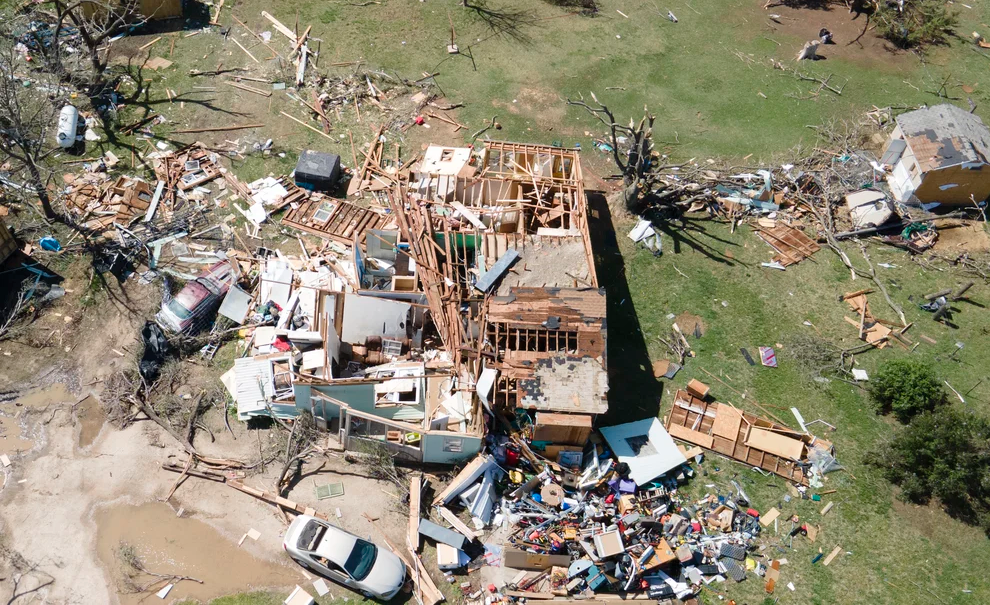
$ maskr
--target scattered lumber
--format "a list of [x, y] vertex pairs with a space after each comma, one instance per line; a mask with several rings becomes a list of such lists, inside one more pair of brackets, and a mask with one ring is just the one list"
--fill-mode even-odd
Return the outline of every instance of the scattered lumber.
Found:
[[256, 124], [249, 124], [226, 126], [178, 130], [172, 131], [172, 134], [185, 134], [222, 131], [228, 131], [257, 128], [266, 126], [265, 124], [260, 123]]
[[291, 115], [284, 112], [285, 111], [280, 111], [280, 114], [291, 119], [296, 122], [305, 127], [331, 140], [335, 140], [334, 138], [321, 131], [297, 118]]

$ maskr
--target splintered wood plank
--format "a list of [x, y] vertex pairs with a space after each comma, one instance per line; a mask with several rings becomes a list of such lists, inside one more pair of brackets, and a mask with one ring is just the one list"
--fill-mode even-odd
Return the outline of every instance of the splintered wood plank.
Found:
[[752, 428], [746, 443], [751, 447], [791, 460], [801, 460], [805, 445], [803, 441], [795, 439], [766, 430], [757, 428]]
[[825, 559], [824, 558], [823, 565], [828, 566], [835, 558], [841, 551], [841, 546], [837, 545]]
[[714, 438], [708, 435], [684, 426], [673, 425], [668, 427], [668, 431], [672, 437], [703, 447], [707, 449], [712, 449]]
[[421, 484], [421, 478], [418, 476], [413, 476], [410, 481], [410, 491], [409, 520], [407, 538], [410, 549], [414, 552], [418, 552], [420, 548], [419, 528], [420, 516]]

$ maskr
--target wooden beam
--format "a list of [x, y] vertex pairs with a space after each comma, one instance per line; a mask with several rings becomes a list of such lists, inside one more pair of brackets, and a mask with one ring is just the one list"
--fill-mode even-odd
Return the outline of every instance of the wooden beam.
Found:
[[162, 39], [161, 35], [153, 40], [147, 43], [140, 47], [139, 46], [139, 50], [144, 50], [150, 47]]
[[443, 518], [458, 532], [465, 536], [470, 542], [477, 538], [475, 532], [471, 529], [459, 519], [458, 519], [454, 513], [445, 507], [439, 505], [438, 511]]
[[421, 478], [417, 475], [410, 479], [410, 487], [409, 521], [407, 539], [409, 547], [413, 552], [419, 552], [420, 547], [419, 528], [420, 519], [421, 483]]
[[238, 41], [234, 37], [230, 37], [231, 40], [245, 53], [256, 63], [260, 63], [260, 61]]
[[242, 84], [235, 82], [227, 82], [227, 84], [233, 87], [266, 97], [270, 97], [272, 93], [268, 91], [258, 89]]
[[281, 115], [283, 115], [289, 118], [303, 126], [327, 138], [336, 142], [334, 138], [323, 132], [291, 115], [284, 112], [285, 111], [280, 111]]
[[270, 21], [277, 30], [284, 35], [291, 41], [294, 46], [297, 42], [297, 38], [293, 31], [287, 27], [266, 11], [262, 11], [261, 15]]
[[296, 43], [290, 56], [295, 54], [299, 51], [302, 46], [306, 41], [310, 33], [312, 26], [307, 26], [306, 30], [305, 30]]

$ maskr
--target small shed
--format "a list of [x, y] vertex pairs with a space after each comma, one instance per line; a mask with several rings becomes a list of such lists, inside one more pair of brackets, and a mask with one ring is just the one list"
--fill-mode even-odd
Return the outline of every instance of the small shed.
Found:
[[891, 173], [887, 179], [896, 200], [903, 203], [916, 199], [922, 203], [938, 203], [946, 205], [971, 205], [986, 200], [990, 194], [990, 130], [979, 117], [951, 104], [942, 104], [901, 114], [896, 119], [896, 125], [880, 163], [891, 167]]

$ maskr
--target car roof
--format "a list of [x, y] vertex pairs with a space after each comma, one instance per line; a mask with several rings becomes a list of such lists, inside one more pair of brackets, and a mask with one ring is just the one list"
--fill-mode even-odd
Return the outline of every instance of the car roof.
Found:
[[326, 558], [332, 561], [339, 566], [342, 567], [353, 550], [357, 540], [357, 537], [339, 528], [324, 522], [321, 523], [328, 528], [322, 539], [316, 548], [315, 552], [321, 556]]
[[233, 272], [233, 268], [231, 264], [228, 260], [222, 260], [203, 270], [198, 277], [203, 278], [209, 278], [218, 281], [228, 281]]
[[190, 281], [185, 285], [175, 297], [178, 302], [187, 309], [194, 310], [202, 300], [208, 297], [211, 293], [203, 285], [196, 281]]

